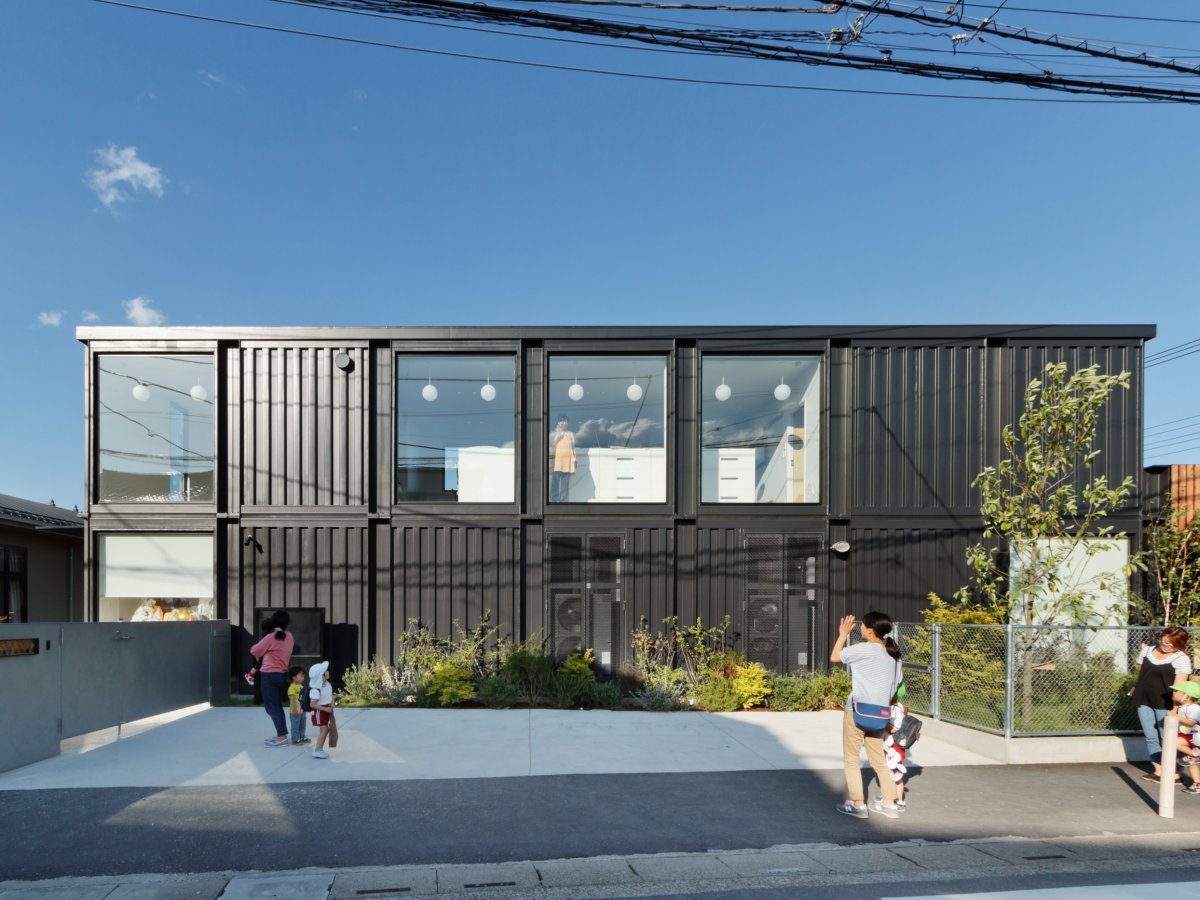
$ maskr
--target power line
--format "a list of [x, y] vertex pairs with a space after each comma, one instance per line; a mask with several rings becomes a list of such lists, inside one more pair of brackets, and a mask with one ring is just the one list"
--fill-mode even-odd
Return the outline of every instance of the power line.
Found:
[[1163, 358], [1157, 358], [1153, 361], [1144, 363], [1144, 368], [1149, 368], [1168, 363], [1173, 362], [1194, 354], [1200, 352], [1200, 344], [1188, 350]]
[[1181, 443], [1186, 443], [1194, 440], [1200, 436], [1200, 431], [1195, 430], [1183, 434], [1174, 436], [1166, 439], [1153, 441], [1148, 444], [1147, 449], [1157, 449]]
[[1144, 430], [1148, 432], [1160, 429], [1167, 425], [1177, 424], [1176, 423], [1190, 420], [1200, 418], [1200, 413], [1163, 422], [1153, 426], [1149, 426]]
[[1161, 351], [1157, 351], [1146, 356], [1144, 362], [1148, 363], [1174, 354], [1180, 351], [1200, 346], [1200, 339], [1196, 339], [1191, 341], [1165, 349]]
[[[875, 57], [846, 52], [846, 46], [859, 40], [861, 16], [853, 29], [830, 33], [829, 45], [819, 49], [802, 49], [786, 44], [732, 38], [714, 30], [667, 27], [632, 27], [612, 21], [563, 15], [535, 9], [521, 9], [460, 0], [299, 0], [303, 5], [352, 10], [368, 9], [401, 17], [440, 18], [599, 35], [613, 39], [697, 50], [717, 55], [911, 75], [948, 80], [984, 81], [1073, 93], [1200, 104], [1200, 92], [1186, 89], [1124, 84], [1064, 76], [1043, 69], [1033, 73], [897, 59], [890, 49]], [[1195, 74], [1200, 68], [1191, 66], [1185, 68], [1141, 54], [1135, 57], [1113, 47], [1094, 54], [1085, 39], [1069, 47], [1076, 52], [1104, 56], [1122, 62], [1138, 62]], [[876, 0], [871, 9], [884, 9], [883, 0]], [[1054, 43], [1039, 38], [1035, 43]], [[981, 20], [981, 29], [991, 20]], [[856, 8], [865, 4], [847, 3]]]
[[[765, 82], [754, 82], [647, 74], [605, 69], [554, 64], [417, 47], [392, 43], [201, 15], [113, 0], [92, 0], [100, 4], [144, 12], [163, 14], [191, 20], [242, 27], [269, 32], [316, 38], [358, 45], [474, 61], [489, 62], [533, 68], [662, 82], [733, 87], [830, 93], [960, 100], [985, 100], [1003, 102], [1091, 104], [1127, 104], [1139, 102], [1136, 94], [1122, 93], [1123, 99], [1099, 99], [1012, 97], [925, 92], [838, 88]], [[1200, 102], [1199, 94], [1196, 99], [1186, 102]]]

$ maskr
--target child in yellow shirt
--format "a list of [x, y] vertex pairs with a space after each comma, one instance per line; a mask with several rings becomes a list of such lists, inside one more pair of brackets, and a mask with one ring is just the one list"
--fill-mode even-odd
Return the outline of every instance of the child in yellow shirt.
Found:
[[290, 684], [287, 691], [289, 703], [289, 710], [291, 722], [291, 744], [296, 745], [308, 744], [312, 741], [305, 736], [306, 728], [306, 712], [303, 707], [302, 703], [305, 675], [303, 667], [299, 666], [292, 666], [289, 670]]

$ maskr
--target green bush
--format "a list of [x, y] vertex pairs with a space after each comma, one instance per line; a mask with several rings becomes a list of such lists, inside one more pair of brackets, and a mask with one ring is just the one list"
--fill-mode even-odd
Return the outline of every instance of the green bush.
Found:
[[741, 663], [736, 666], [733, 681], [734, 688], [740, 700], [740, 708], [747, 709], [761, 705], [772, 691], [769, 681], [769, 674], [761, 664], [755, 663]]
[[549, 702], [556, 708], [568, 708], [577, 704], [588, 687], [595, 683], [595, 675], [592, 666], [595, 658], [590, 648], [583, 653], [572, 654], [562, 663], [547, 682], [546, 695]]
[[800, 675], [770, 675], [769, 680], [771, 691], [769, 704], [772, 709], [784, 711], [817, 711], [842, 707], [851, 689], [851, 679], [846, 669], [838, 668], [826, 673], [808, 673]]
[[690, 687], [690, 683], [686, 670], [671, 668], [656, 668], [645, 676], [643, 686], [631, 696], [641, 708], [651, 711], [668, 711], [680, 709], [684, 704], [684, 699]]
[[585, 702], [590, 706], [597, 709], [616, 709], [622, 705], [622, 693], [618, 685], [610, 682], [592, 682], [584, 691]]
[[351, 666], [343, 673], [343, 686], [337, 695], [338, 703], [343, 706], [369, 706], [378, 705], [382, 699], [382, 684], [375, 660], [370, 663]]
[[503, 709], [510, 708], [518, 704], [522, 698], [520, 690], [504, 677], [495, 675], [486, 677], [480, 682], [478, 690], [478, 699], [484, 705], [493, 709]]
[[406, 673], [376, 656], [370, 663], [350, 667], [343, 675], [343, 688], [338, 693], [338, 704], [345, 706], [398, 706], [408, 701], [415, 691], [415, 683], [411, 672]]
[[502, 676], [516, 686], [525, 702], [535, 705], [541, 700], [548, 684], [553, 675], [553, 661], [547, 653], [540, 635], [535, 635], [525, 641], [506, 646], [503, 650], [500, 669]]
[[730, 712], [741, 708], [742, 699], [733, 680], [725, 677], [721, 673], [713, 672], [701, 680], [690, 695], [697, 708], [712, 712]]
[[462, 662], [448, 660], [436, 665], [430, 675], [417, 686], [416, 701], [418, 705], [426, 707], [446, 707], [475, 698], [475, 691], [472, 681], [472, 673], [470, 668]]

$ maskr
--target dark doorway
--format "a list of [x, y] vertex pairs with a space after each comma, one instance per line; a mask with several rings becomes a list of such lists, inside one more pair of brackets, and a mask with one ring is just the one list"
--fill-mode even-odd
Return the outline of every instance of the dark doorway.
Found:
[[823, 539], [818, 535], [789, 533], [747, 533], [745, 539], [744, 650], [749, 661], [759, 663], [769, 670], [783, 673], [811, 671], [815, 665], [814, 639], [819, 608], [824, 599], [823, 568], [820, 564]]
[[547, 557], [548, 562], [547, 601], [548, 642], [555, 659], [559, 660], [590, 647], [594, 650], [597, 670], [610, 674], [619, 670], [624, 658], [625, 630], [622, 584], [625, 539], [623, 534], [554, 534], [548, 538]]

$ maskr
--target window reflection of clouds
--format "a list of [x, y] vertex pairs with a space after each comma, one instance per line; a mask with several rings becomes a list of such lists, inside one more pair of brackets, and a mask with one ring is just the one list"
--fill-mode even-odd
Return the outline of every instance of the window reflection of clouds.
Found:
[[215, 448], [213, 400], [215, 379], [212, 355], [167, 356], [103, 354], [97, 357], [98, 389], [99, 500], [113, 502], [212, 500], [212, 477]]
[[[396, 498], [402, 500], [512, 502], [515, 490], [515, 356], [401, 355], [396, 358]], [[437, 389], [436, 398], [431, 401], [422, 393], [430, 385]]]
[[[707, 356], [703, 359], [701, 389], [702, 502], [816, 502], [819, 498], [820, 365], [818, 357], [730, 356]], [[717, 388], [724, 383], [729, 389], [728, 400], [718, 400]], [[787, 396], [778, 400], [777, 391]]]

